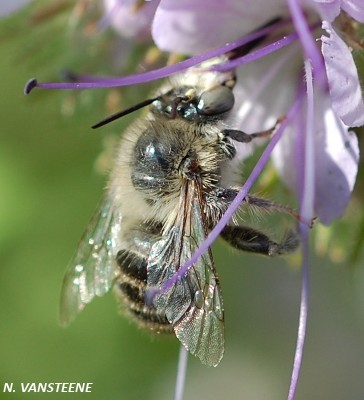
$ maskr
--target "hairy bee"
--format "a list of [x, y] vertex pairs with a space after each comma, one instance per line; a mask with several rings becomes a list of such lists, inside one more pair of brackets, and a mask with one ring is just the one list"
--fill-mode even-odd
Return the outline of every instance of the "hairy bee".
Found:
[[[235, 74], [207, 71], [196, 67], [174, 77], [160, 91], [158, 95], [131, 109], [135, 110], [150, 103], [150, 109], [146, 117], [135, 122], [122, 136], [106, 195], [84, 236], [64, 280], [61, 303], [61, 321], [66, 325], [96, 296], [103, 296], [112, 286], [125, 307], [126, 312], [142, 325], [156, 332], [173, 332], [185, 347], [205, 364], [216, 367], [224, 353], [224, 311], [220, 285], [210, 250], [200, 258], [187, 274], [170, 289], [156, 296], [152, 305], [144, 301], [147, 288], [160, 286], [184, 264], [197, 249], [228, 207], [238, 192], [238, 188], [229, 186], [224, 180], [236, 156], [236, 142], [246, 143], [255, 138], [271, 134], [273, 130], [250, 135], [226, 127], [226, 118], [234, 105]], [[250, 227], [227, 225], [220, 236], [237, 249], [269, 255], [281, 254], [295, 249], [298, 243], [295, 234], [288, 234], [279, 244], [264, 234]], [[244, 202], [266, 209], [276, 207], [269, 201], [250, 196]], [[98, 126], [119, 117], [124, 111], [101, 122]]]

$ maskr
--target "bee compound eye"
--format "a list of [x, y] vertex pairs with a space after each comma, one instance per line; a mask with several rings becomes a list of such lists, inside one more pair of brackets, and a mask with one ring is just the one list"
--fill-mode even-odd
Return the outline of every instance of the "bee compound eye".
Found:
[[230, 88], [221, 85], [205, 91], [201, 95], [197, 107], [197, 112], [201, 115], [217, 115], [231, 110], [234, 104], [234, 96]]

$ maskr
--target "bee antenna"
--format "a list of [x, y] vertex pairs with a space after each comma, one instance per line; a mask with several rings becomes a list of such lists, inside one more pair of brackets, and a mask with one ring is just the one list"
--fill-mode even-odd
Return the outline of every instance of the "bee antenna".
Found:
[[118, 112], [110, 116], [109, 116], [92, 126], [92, 129], [95, 129], [105, 125], [124, 116], [129, 114], [142, 108], [149, 105], [155, 101], [159, 99], [159, 97], [155, 97], [157, 98], [153, 98], [145, 100], [137, 104], [136, 104], [129, 108]]

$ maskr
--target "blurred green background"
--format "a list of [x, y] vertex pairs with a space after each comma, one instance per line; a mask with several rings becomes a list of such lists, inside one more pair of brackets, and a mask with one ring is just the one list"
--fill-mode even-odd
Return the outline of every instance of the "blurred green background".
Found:
[[[112, 294], [93, 301], [68, 329], [60, 328], [57, 322], [59, 293], [66, 266], [89, 219], [102, 195], [106, 180], [97, 170], [103, 169], [101, 154], [132, 118], [127, 118], [99, 131], [91, 131], [90, 126], [108, 113], [105, 103], [111, 98], [109, 91], [87, 92], [36, 91], [27, 97], [22, 94], [25, 82], [34, 75], [43, 80], [59, 80], [59, 71], [65, 67], [87, 72], [109, 72], [110, 64], [105, 57], [110, 50], [103, 42], [102, 57], [97, 53], [98, 39], [91, 39], [84, 48], [69, 32], [69, 14], [66, 8], [47, 18], [39, 18], [39, 9], [34, 8], [0, 21], [1, 128], [0, 161], [1, 194], [0, 199], [0, 398], [12, 400], [85, 399], [172, 399], [179, 343], [173, 338], [152, 337], [119, 315]], [[226, 314], [226, 352], [219, 368], [206, 368], [190, 357], [186, 387], [186, 399], [228, 399], [281, 400], [287, 397], [295, 345], [300, 296], [301, 272], [280, 259], [271, 260], [232, 252], [219, 242], [214, 248], [215, 260], [222, 284]], [[364, 274], [361, 266], [353, 271], [343, 264], [333, 264], [325, 258], [314, 258], [311, 270], [311, 293], [307, 340], [297, 399], [364, 399]], [[20, 382], [93, 382], [92, 393], [75, 394], [69, 393], [20, 393]], [[136, 88], [119, 101], [128, 103], [131, 98], [144, 99], [143, 88]], [[13, 382], [17, 393], [2, 393], [4, 382]]]

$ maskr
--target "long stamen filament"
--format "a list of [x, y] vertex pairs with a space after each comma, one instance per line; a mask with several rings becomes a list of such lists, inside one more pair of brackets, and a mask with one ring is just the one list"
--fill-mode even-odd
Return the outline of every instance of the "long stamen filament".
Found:
[[46, 89], [85, 89], [108, 88], [140, 84], [164, 78], [199, 64], [215, 57], [221, 56], [272, 32], [276, 29], [288, 23], [288, 20], [282, 20], [273, 24], [247, 35], [242, 38], [227, 44], [219, 48], [195, 56], [175, 64], [143, 73], [122, 77], [110, 78], [106, 77], [84, 76], [80, 75], [78, 79], [76, 74], [77, 82], [63, 82], [59, 83], [51, 82], [46, 83], [38, 82], [35, 78], [30, 80], [26, 85], [24, 90], [27, 95], [36, 87]]
[[298, 39], [297, 33], [292, 33], [280, 39], [275, 42], [268, 45], [258, 50], [251, 52], [248, 54], [243, 56], [227, 62], [223, 64], [215, 66], [211, 69], [215, 71], [219, 71], [221, 72], [228, 71], [237, 67], [244, 64], [250, 63], [275, 52], [287, 46], [292, 43]]
[[314, 73], [320, 74], [324, 70], [324, 66], [322, 56], [318, 48], [314, 39], [311, 34], [311, 29], [308, 24], [300, 5], [297, 0], [288, 0], [288, 5], [290, 9], [292, 20], [306, 55], [306, 58], [311, 60], [312, 64], [312, 69], [316, 72]]
[[175, 388], [174, 400], [183, 400], [184, 395], [185, 381], [187, 369], [188, 356], [188, 352], [185, 347], [181, 344], [180, 347], [178, 364], [177, 371], [176, 385]]
[[[303, 171], [303, 188], [301, 198], [301, 214], [306, 218], [312, 218], [314, 201], [314, 104], [313, 85], [312, 66], [309, 60], [305, 60], [305, 68], [307, 88], [307, 108], [306, 125], [304, 145], [304, 159], [300, 166]], [[301, 223], [300, 228], [303, 258], [302, 271], [303, 274], [302, 281], [300, 313], [296, 347], [290, 385], [288, 396], [288, 400], [294, 400], [301, 368], [307, 323], [309, 296], [309, 255], [308, 232], [308, 227]]]

